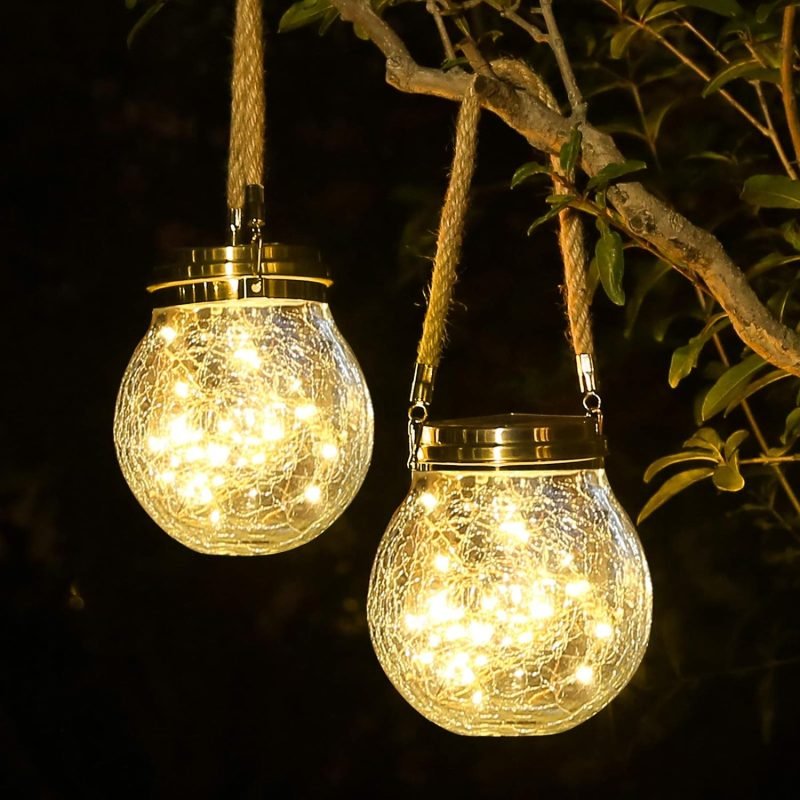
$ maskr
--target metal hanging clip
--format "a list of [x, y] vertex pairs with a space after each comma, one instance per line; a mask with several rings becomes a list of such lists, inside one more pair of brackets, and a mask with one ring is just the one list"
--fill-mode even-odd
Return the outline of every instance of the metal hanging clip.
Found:
[[583, 394], [583, 406], [587, 412], [597, 420], [598, 431], [602, 431], [603, 418], [602, 413], [602, 400], [597, 390], [594, 363], [592, 355], [588, 353], [581, 353], [576, 355], [576, 363], [579, 381], [580, 389]]
[[430, 405], [432, 400], [436, 370], [435, 366], [419, 363], [416, 363], [409, 401], [408, 418], [409, 455], [407, 465], [411, 469], [415, 469], [418, 464], [418, 453], [424, 425], [428, 418]]

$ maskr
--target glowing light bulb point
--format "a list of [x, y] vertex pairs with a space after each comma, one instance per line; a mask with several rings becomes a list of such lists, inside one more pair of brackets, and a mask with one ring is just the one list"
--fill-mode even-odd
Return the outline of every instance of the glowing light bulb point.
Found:
[[575, 677], [578, 682], [582, 684], [590, 684], [594, 678], [594, 669], [588, 665], [580, 665], [576, 671]]
[[322, 491], [319, 486], [313, 485], [309, 485], [305, 490], [304, 495], [305, 499], [310, 503], [318, 503], [320, 500], [322, 495]]
[[594, 635], [599, 639], [609, 639], [613, 634], [613, 630], [612, 626], [607, 623], [597, 623], [594, 628]]
[[323, 458], [331, 460], [336, 458], [338, 455], [338, 449], [335, 444], [329, 443], [324, 443], [321, 449], [321, 454]]

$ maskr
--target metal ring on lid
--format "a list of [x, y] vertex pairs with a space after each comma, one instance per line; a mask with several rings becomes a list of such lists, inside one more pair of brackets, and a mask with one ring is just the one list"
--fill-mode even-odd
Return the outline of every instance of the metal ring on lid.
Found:
[[176, 249], [173, 261], [155, 270], [153, 282], [146, 288], [154, 295], [159, 306], [258, 298], [294, 299], [324, 302], [332, 280], [326, 266], [321, 262], [318, 252], [310, 248], [272, 243], [259, 245], [232, 245], [220, 247]]
[[605, 439], [599, 431], [595, 418], [591, 416], [509, 414], [493, 416], [427, 422], [423, 425], [418, 448], [415, 468], [421, 471], [467, 468], [473, 470], [513, 470], [522, 468], [543, 469], [558, 467], [569, 469], [591, 469], [602, 468], [606, 449]]

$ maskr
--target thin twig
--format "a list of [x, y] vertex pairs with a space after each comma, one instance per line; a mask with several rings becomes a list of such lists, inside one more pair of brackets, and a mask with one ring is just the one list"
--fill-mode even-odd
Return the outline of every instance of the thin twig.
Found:
[[739, 460], [739, 464], [766, 464], [781, 463], [800, 462], [800, 454], [795, 455], [779, 456], [770, 457], [772, 456], [743, 459]]
[[473, 70], [476, 74], [481, 75], [492, 80], [496, 80], [497, 78], [490, 65], [481, 52], [474, 40], [470, 39], [464, 39], [458, 46], [463, 53]]
[[[796, 173], [787, 155], [774, 124], [763, 89], [762, 82], [758, 80], [748, 80], [747, 82], [754, 88], [772, 144], [788, 176], [796, 179]], [[750, 54], [764, 69], [768, 68], [768, 64], [758, 50], [749, 39], [744, 39], [743, 43]]]
[[800, 117], [798, 113], [798, 105], [793, 83], [794, 49], [794, 31], [796, 15], [796, 6], [790, 5], [784, 9], [782, 35], [781, 90], [787, 123], [790, 133], [796, 159], [800, 162]]
[[700, 31], [688, 20], [681, 15], [679, 13], [677, 16], [683, 26], [693, 34], [697, 38], [717, 57], [724, 63], [726, 64], [730, 63], [729, 59]]
[[630, 82], [629, 87], [638, 112], [642, 128], [646, 140], [657, 167], [661, 169], [660, 161], [657, 149], [656, 141], [652, 138], [648, 124], [645, 111], [644, 106], [639, 89], [635, 82]]
[[753, 83], [766, 124], [770, 133], [770, 138], [774, 148], [788, 176], [793, 179], [797, 179], [797, 173], [790, 161], [785, 151], [773, 122], [769, 107], [764, 94], [761, 81], [753, 81]]
[[[711, 79], [710, 75], [664, 36], [644, 22], [624, 13], [620, 13], [611, 0], [600, 0], [603, 4], [618, 14], [626, 21], [634, 25], [651, 36], [683, 63], [700, 77], [707, 82]], [[770, 139], [769, 130], [746, 108], [725, 89], [721, 89], [718, 93], [736, 110], [760, 133]]]
[[580, 121], [584, 121], [586, 114], [586, 104], [579, 89], [572, 66], [570, 61], [552, 9], [552, 0], [541, 0], [541, 11], [544, 18], [548, 35], [549, 44], [555, 56], [558, 66], [567, 94], [573, 116]]
[[427, 11], [433, 16], [444, 50], [446, 59], [452, 62], [456, 60], [456, 53], [447, 31], [440, 11], [435, 0], [427, 0], [426, 7]]
[[548, 36], [535, 25], [516, 13], [515, 7], [510, 8], [506, 8], [497, 0], [485, 0], [486, 3], [501, 14], [505, 18], [522, 29], [538, 44], [548, 43]]
[[768, 65], [764, 58], [750, 39], [744, 38], [742, 41], [748, 51], [751, 55], [759, 64], [762, 68], [768, 68]]

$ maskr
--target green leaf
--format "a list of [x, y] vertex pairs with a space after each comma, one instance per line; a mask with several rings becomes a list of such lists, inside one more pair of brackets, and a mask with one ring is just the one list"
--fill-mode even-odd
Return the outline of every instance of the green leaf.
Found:
[[781, 441], [784, 445], [797, 438], [800, 437], [800, 408], [796, 408], [790, 412], [786, 418], [784, 431], [780, 437]]
[[758, 41], [756, 38], [755, 50], [761, 61], [765, 62], [767, 66], [779, 71], [782, 64], [783, 51], [779, 40]]
[[643, 17], [643, 21], [648, 22], [664, 15], [680, 9], [686, 6], [686, 2], [659, 2]]
[[596, 259], [592, 257], [587, 273], [587, 287], [586, 285], [587, 294], [590, 300], [594, 297], [599, 283], [599, 271], [597, 265]]
[[677, 320], [682, 318], [686, 315], [682, 312], [678, 312], [658, 317], [652, 324], [652, 336], [656, 342], [663, 343], [667, 333], [672, 324]]
[[743, 60], [732, 62], [726, 65], [711, 79], [702, 92], [702, 97], [707, 97], [720, 89], [731, 81], [740, 78], [747, 80], [760, 80], [780, 83], [780, 70], [765, 68], [754, 59], [749, 58]]
[[[166, 0], [151, 4], [133, 26], [129, 32], [125, 43], [130, 50], [136, 38], [152, 19], [163, 9], [166, 4]], [[133, 9], [133, 6], [128, 7]]]
[[715, 469], [712, 476], [712, 480], [715, 486], [722, 491], [733, 492], [739, 491], [745, 487], [745, 481], [738, 468], [738, 463], [732, 463], [719, 466]]
[[442, 62], [441, 67], [442, 70], [447, 71], [452, 69], [456, 67], [465, 66], [469, 64], [469, 60], [465, 57], [458, 57], [450, 59], [446, 59]]
[[742, 193], [742, 199], [751, 204], [758, 207], [775, 208], [800, 209], [800, 182], [781, 175], [755, 175], [746, 180]]
[[711, 151], [702, 151], [698, 153], [686, 156], [687, 160], [698, 159], [710, 160], [723, 162], [734, 166], [736, 162], [732, 157]]
[[598, 129], [611, 135], [622, 134], [628, 135], [639, 139], [645, 142], [647, 141], [646, 135], [632, 123], [625, 120], [619, 120], [606, 123], [598, 124]]
[[796, 256], [785, 256], [780, 253], [770, 253], [746, 270], [746, 275], [750, 280], [767, 272], [779, 266], [782, 266], [800, 261], [800, 255]]
[[619, 234], [612, 230], [604, 220], [598, 218], [598, 228], [601, 234], [596, 244], [595, 253], [601, 283], [606, 294], [614, 304], [622, 306], [625, 302], [625, 294], [623, 286], [624, 262], [623, 242]]
[[709, 451], [705, 450], [690, 450], [664, 456], [656, 460], [650, 464], [644, 474], [644, 482], [649, 483], [652, 479], [656, 475], [664, 469], [674, 464], [690, 461], [703, 460], [718, 464], [722, 461], [719, 454], [713, 454]]
[[519, 167], [514, 173], [512, 177], [510, 186], [512, 189], [530, 177], [541, 174], [552, 174], [552, 169], [549, 165], [536, 162], [529, 162]]
[[282, 33], [297, 29], [313, 23], [323, 18], [331, 8], [330, 0], [300, 0], [290, 6], [283, 14], [278, 25], [278, 32]]
[[764, 376], [748, 385], [746, 391], [735, 398], [726, 408], [724, 414], [727, 418], [728, 414], [752, 395], [769, 385], [778, 381], [792, 376], [787, 372], [781, 369], [776, 369], [768, 373]]
[[493, 29], [481, 34], [478, 40], [478, 45], [482, 45], [487, 42], [493, 46], [499, 39], [503, 37], [504, 33], [499, 30]]
[[330, 27], [340, 16], [338, 9], [332, 7], [322, 17], [318, 30], [318, 35], [323, 37]]
[[665, 276], [671, 272], [671, 267], [663, 261], [658, 260], [637, 271], [637, 282], [632, 297], [626, 305], [626, 323], [624, 334], [626, 338], [631, 336], [643, 303], [647, 296]]
[[723, 442], [716, 430], [710, 427], [702, 427], [694, 435], [684, 442], [684, 447], [694, 447], [708, 450], [712, 452], [720, 453], [723, 447]]
[[612, 59], [621, 59], [624, 55], [632, 39], [639, 32], [639, 27], [632, 25], [627, 25], [618, 29], [612, 38], [610, 44], [610, 54]]
[[558, 195], [558, 200], [552, 204], [551, 208], [543, 215], [535, 220], [529, 227], [526, 234], [529, 236], [539, 227], [543, 224], [552, 219], [563, 209], [568, 206], [572, 202], [577, 199], [575, 195]]
[[757, 7], [755, 14], [755, 19], [757, 23], [762, 23], [766, 22], [770, 15], [778, 8], [788, 4], [786, 0], [772, 0], [772, 2], [762, 3]]
[[574, 168], [580, 153], [582, 138], [582, 134], [580, 128], [574, 127], [571, 132], [568, 141], [562, 146], [559, 156], [560, 165], [563, 172], [566, 176], [570, 176]]
[[732, 460], [737, 452], [740, 446], [749, 436], [749, 431], [742, 429], [740, 429], [731, 434], [727, 439], [724, 446], [724, 456], [726, 461]]
[[688, 376], [697, 365], [698, 360], [703, 348], [710, 339], [730, 322], [726, 314], [722, 313], [711, 318], [698, 335], [691, 338], [687, 344], [676, 349], [673, 353], [669, 370], [668, 382], [671, 388], [676, 388], [682, 379]]
[[800, 252], [800, 224], [795, 220], [790, 220], [780, 226], [781, 235], [787, 243], [793, 247], [796, 251]]
[[732, 17], [743, 14], [743, 11], [737, 0], [689, 0], [685, 4], [689, 6], [696, 7], [710, 11], [723, 16]]
[[712, 386], [704, 398], [701, 408], [701, 420], [706, 421], [724, 409], [745, 392], [752, 376], [759, 370], [764, 367], [766, 363], [762, 357], [756, 354], [751, 354], [741, 362], [727, 369]]
[[638, 172], [647, 168], [646, 162], [635, 160], [626, 160], [625, 162], [609, 164], [598, 172], [594, 177], [589, 180], [586, 187], [587, 191], [594, 189], [596, 187], [604, 187], [613, 181], [631, 173]]
[[677, 474], [668, 479], [654, 494], [647, 502], [637, 517], [637, 523], [641, 523], [656, 510], [673, 497], [693, 484], [711, 476], [714, 472], [715, 468], [705, 467], [685, 471]]
[[656, 107], [647, 114], [645, 119], [645, 123], [648, 135], [653, 142], [657, 141], [660, 133], [660, 129], [668, 113], [677, 105], [681, 102], [681, 97], [675, 97], [662, 105]]
[[662, 34], [667, 30], [680, 24], [679, 21], [674, 18], [667, 17], [663, 17], [656, 20], [650, 24], [651, 31], [655, 33]]

